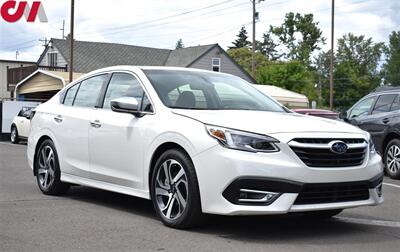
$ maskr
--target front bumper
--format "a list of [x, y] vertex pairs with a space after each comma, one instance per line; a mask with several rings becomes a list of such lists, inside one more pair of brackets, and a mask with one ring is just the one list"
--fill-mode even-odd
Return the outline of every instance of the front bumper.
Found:
[[[193, 159], [198, 178], [203, 212], [207, 213], [229, 215], [248, 215], [281, 214], [292, 212], [297, 212], [349, 208], [353, 207], [377, 205], [383, 203], [383, 198], [379, 191], [383, 176], [382, 162], [380, 156], [376, 154], [371, 154], [362, 165], [354, 167], [334, 168], [313, 168], [306, 166], [286, 144], [279, 144], [281, 151], [276, 153], [252, 153], [227, 149], [219, 145], [197, 155]], [[329, 200], [325, 202], [301, 204], [301, 201], [296, 201], [300, 196], [303, 189], [310, 186], [319, 185], [326, 186], [335, 185], [347, 186], [365, 184], [368, 196], [346, 200]], [[259, 191], [275, 192], [276, 194], [270, 202], [258, 204], [238, 203], [237, 198], [241, 188]], [[247, 179], [249, 183], [241, 185]]]

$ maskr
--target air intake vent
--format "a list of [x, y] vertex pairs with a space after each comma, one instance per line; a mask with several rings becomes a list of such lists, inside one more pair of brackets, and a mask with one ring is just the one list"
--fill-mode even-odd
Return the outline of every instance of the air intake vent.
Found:
[[[309, 167], [349, 167], [361, 165], [365, 160], [367, 149], [367, 142], [363, 139], [308, 139], [302, 138], [292, 140], [289, 145], [299, 158]], [[332, 150], [332, 144], [339, 141], [346, 144], [347, 149], [342, 153], [337, 153]]]

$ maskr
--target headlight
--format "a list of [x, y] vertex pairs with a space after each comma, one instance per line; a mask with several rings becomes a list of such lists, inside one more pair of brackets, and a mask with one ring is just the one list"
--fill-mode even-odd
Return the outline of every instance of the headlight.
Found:
[[264, 135], [257, 134], [240, 131], [214, 126], [206, 125], [206, 129], [209, 135], [214, 138], [218, 140], [220, 144], [227, 148], [246, 151], [255, 152], [276, 152], [280, 150], [276, 145], [279, 141], [274, 138]]
[[374, 144], [371, 138], [369, 140], [369, 147], [370, 153], [375, 153], [376, 152]]

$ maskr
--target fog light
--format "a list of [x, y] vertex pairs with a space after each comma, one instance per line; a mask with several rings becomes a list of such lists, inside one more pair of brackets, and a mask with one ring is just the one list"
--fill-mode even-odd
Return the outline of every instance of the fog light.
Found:
[[238, 202], [241, 203], [261, 203], [265, 204], [272, 203], [278, 196], [279, 198], [280, 193], [266, 191], [262, 191], [247, 189], [240, 189], [239, 197]]
[[375, 188], [376, 192], [379, 197], [382, 197], [382, 183]]

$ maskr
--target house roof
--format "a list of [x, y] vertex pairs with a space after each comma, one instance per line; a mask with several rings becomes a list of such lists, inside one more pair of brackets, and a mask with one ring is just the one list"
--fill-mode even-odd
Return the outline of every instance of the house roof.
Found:
[[[78, 41], [74, 41], [74, 70], [80, 72], [89, 72], [93, 70], [115, 65], [137, 65], [160, 66], [178, 66], [185, 67], [189, 65], [209, 50], [218, 44], [190, 47], [174, 50], [153, 48], [112, 43]], [[68, 62], [70, 61], [69, 48], [69, 40], [51, 39], [52, 46], [56, 47], [65, 60]], [[46, 53], [46, 49], [38, 61], [39, 63]]]
[[213, 48], [217, 46], [217, 44], [212, 44], [210, 45], [206, 45], [190, 47], [177, 49], [175, 50], [171, 50], [171, 52], [166, 62], [165, 61], [165, 66], [173, 66], [186, 67], [190, 65], [200, 57]]

